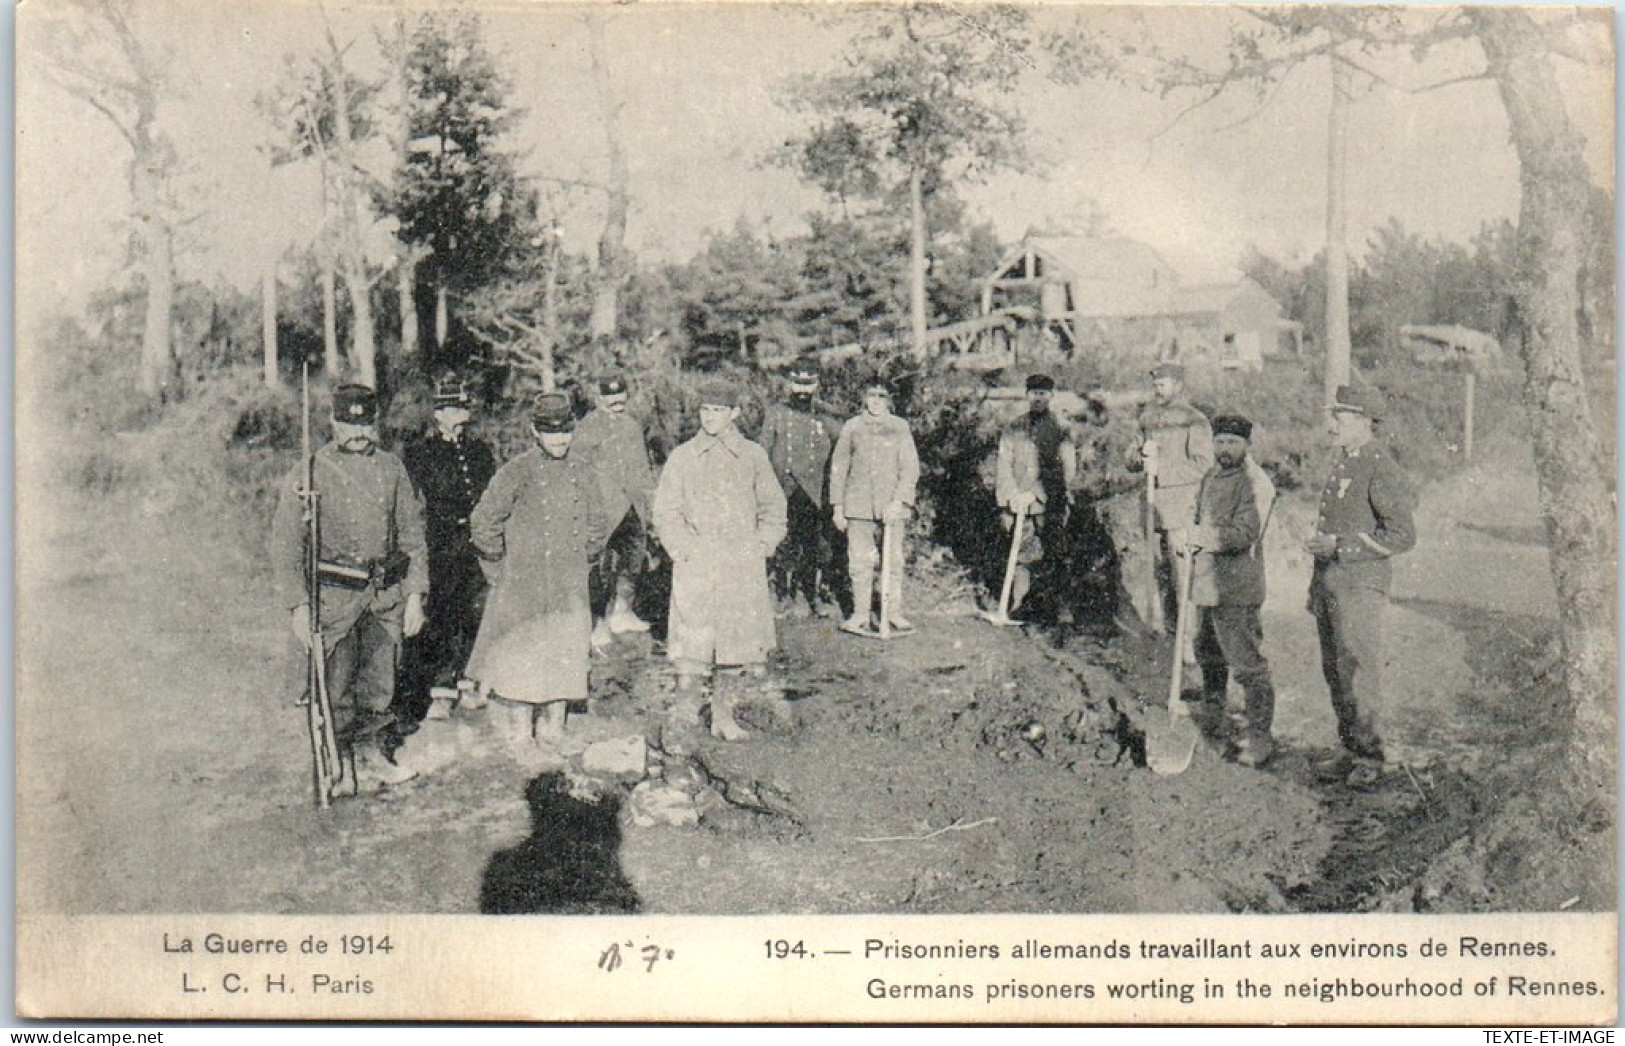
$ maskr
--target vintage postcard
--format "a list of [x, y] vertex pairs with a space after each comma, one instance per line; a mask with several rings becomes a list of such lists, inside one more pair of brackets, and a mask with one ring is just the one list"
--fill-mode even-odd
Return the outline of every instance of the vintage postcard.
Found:
[[1607, 1025], [1617, 1021], [1614, 24], [1607, 8], [882, 4], [50, 0], [18, 9], [16, 77], [16, 1013], [36, 1019], [907, 1023]]

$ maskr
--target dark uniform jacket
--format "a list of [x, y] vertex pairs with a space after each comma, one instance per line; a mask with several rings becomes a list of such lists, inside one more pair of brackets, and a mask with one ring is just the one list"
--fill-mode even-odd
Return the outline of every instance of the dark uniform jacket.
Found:
[[579, 459], [591, 467], [600, 479], [604, 510], [613, 530], [629, 510], [635, 510], [647, 523], [655, 481], [641, 424], [628, 412], [618, 415], [596, 408], [582, 418], [576, 429], [569, 456]]
[[841, 423], [826, 415], [785, 404], [775, 404], [767, 409], [758, 440], [766, 452], [783, 489], [788, 496], [798, 484], [812, 501], [821, 506], [827, 503], [827, 483], [829, 464]]
[[[364, 569], [399, 550], [411, 559], [402, 586], [403, 595], [428, 594], [429, 580], [422, 503], [399, 457], [376, 447], [365, 453], [349, 453], [330, 442], [315, 452], [315, 487], [320, 496], [320, 559], [345, 566]], [[272, 523], [270, 542], [275, 586], [282, 603], [291, 610], [307, 601], [304, 581], [306, 537], [299, 489], [305, 480], [302, 466], [287, 480]]]
[[1333, 557], [1316, 559], [1313, 583], [1333, 587], [1355, 585], [1387, 591], [1391, 580], [1391, 558], [1413, 548], [1416, 540], [1413, 518], [1416, 497], [1409, 481], [1387, 450], [1374, 441], [1339, 457], [1321, 493], [1317, 532], [1337, 537], [1337, 547]]
[[1191, 598], [1195, 606], [1260, 606], [1265, 600], [1265, 563], [1259, 544], [1263, 525], [1250, 471], [1244, 462], [1230, 469], [1215, 465], [1201, 481], [1196, 518], [1201, 549], [1194, 561]]
[[403, 450], [403, 462], [424, 501], [427, 546], [432, 556], [473, 554], [469, 541], [469, 518], [496, 469], [491, 447], [482, 441], [466, 437], [456, 441], [447, 440], [437, 431], [412, 441]]

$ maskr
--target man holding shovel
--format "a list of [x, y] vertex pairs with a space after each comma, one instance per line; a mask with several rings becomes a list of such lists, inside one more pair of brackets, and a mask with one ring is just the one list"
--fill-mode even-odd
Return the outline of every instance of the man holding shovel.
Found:
[[[836, 528], [847, 534], [849, 571], [854, 605], [852, 614], [840, 628], [855, 635], [912, 633], [913, 625], [901, 614], [902, 530], [914, 505], [919, 474], [919, 457], [907, 422], [892, 413], [892, 394], [886, 383], [874, 380], [864, 389], [864, 411], [844, 424], [832, 457], [830, 479], [831, 511]], [[881, 559], [881, 612], [877, 627], [870, 627], [876, 559]], [[877, 557], [876, 548], [883, 544], [882, 553]]]
[[[1021, 608], [1032, 584], [1034, 564], [1044, 562], [1058, 623], [1065, 624], [1071, 615], [1066, 593], [1059, 590], [1066, 577], [1063, 549], [1069, 505], [1069, 495], [1075, 481], [1077, 454], [1068, 429], [1049, 408], [1055, 387], [1054, 379], [1044, 374], [1033, 374], [1025, 381], [1029, 411], [1002, 432], [997, 452], [995, 496], [1003, 512], [1003, 525], [1017, 549], [1008, 608], [1003, 608], [1006, 618]], [[1019, 525], [1022, 534], [1018, 540], [1015, 531]]]
[[1192, 556], [1191, 611], [1196, 615], [1195, 652], [1201, 671], [1204, 699], [1223, 708], [1229, 680], [1233, 675], [1245, 695], [1245, 725], [1236, 760], [1246, 767], [1261, 767], [1276, 753], [1271, 731], [1275, 699], [1268, 663], [1263, 654], [1260, 609], [1265, 597], [1265, 568], [1261, 541], [1273, 498], [1273, 487], [1266, 476], [1249, 468], [1248, 452], [1253, 424], [1240, 415], [1221, 415], [1213, 420], [1215, 464], [1201, 481], [1194, 524], [1188, 532], [1186, 552]]
[[[1190, 403], [1184, 394], [1185, 367], [1172, 363], [1161, 363], [1151, 370], [1152, 398], [1140, 414], [1142, 465], [1148, 476], [1148, 497], [1152, 499], [1153, 512], [1150, 556], [1154, 564], [1158, 555], [1157, 545], [1166, 545], [1170, 579], [1175, 592], [1185, 589], [1185, 561], [1177, 555], [1194, 520], [1198, 486], [1214, 460], [1211, 428], [1207, 417]], [[1195, 665], [1192, 637], [1187, 635], [1183, 649], [1179, 652], [1185, 664]], [[1169, 602], [1160, 589], [1151, 609], [1153, 630], [1157, 631], [1157, 609]]]

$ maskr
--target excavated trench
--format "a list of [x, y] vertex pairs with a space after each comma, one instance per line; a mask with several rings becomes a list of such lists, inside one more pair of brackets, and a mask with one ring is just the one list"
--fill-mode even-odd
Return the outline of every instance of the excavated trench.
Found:
[[[640, 843], [641, 872], [666, 877], [648, 909], [683, 911], [690, 895], [676, 864], [721, 846], [756, 846], [769, 855], [761, 875], [777, 875], [773, 853], [825, 856], [840, 849], [829, 824], [854, 798], [832, 794], [820, 771], [855, 745], [878, 758], [926, 835], [952, 821], [973, 825], [981, 808], [1003, 802], [998, 832], [1018, 838], [1040, 865], [1015, 878], [970, 863], [945, 869], [932, 882], [872, 903], [875, 911], [928, 911], [943, 903], [1011, 905], [1011, 910], [1160, 910], [1157, 896], [1092, 908], [1092, 888], [1070, 879], [1066, 847], [1120, 851], [1120, 875], [1139, 876], [1148, 863], [1187, 861], [1193, 875], [1209, 875], [1212, 903], [1236, 912], [1347, 912], [1415, 909], [1422, 903], [1415, 885], [1432, 860], [1468, 833], [1481, 814], [1473, 780], [1447, 766], [1399, 767], [1366, 793], [1312, 781], [1304, 754], [1284, 759], [1263, 778], [1208, 755], [1209, 769], [1185, 784], [1146, 772], [1144, 718], [1163, 698], [1136, 693], [1130, 669], [1143, 654], [1109, 638], [1110, 591], [1101, 584], [1069, 630], [1029, 624], [1021, 633], [938, 617], [938, 639], [893, 647], [883, 659], [878, 646], [830, 638], [816, 621], [781, 626], [783, 705], [745, 705], [738, 714], [761, 744], [718, 745], [705, 739], [704, 721], [674, 730], [672, 699], [657, 649], [643, 645], [595, 669], [593, 706], [598, 718], [649, 739], [647, 775], [640, 781], [585, 778], [577, 771], [540, 775], [527, 790], [534, 830], [523, 843], [490, 858], [481, 899], [482, 912], [628, 912], [646, 907], [620, 863], [631, 832], [676, 830], [691, 835], [689, 842]], [[1160, 788], [1188, 789], [1200, 810], [1183, 826], [1156, 823], [1168, 811], [1144, 797]], [[1001, 780], [1000, 766], [1061, 775], [1056, 799], [1028, 795]], [[1223, 723], [1205, 723], [1210, 749], [1223, 749]], [[1088, 823], [1063, 839], [1046, 837], [1077, 820]], [[1026, 884], [1012, 903], [1009, 890], [976, 883]], [[1228, 862], [1246, 867], [1219, 875], [1210, 870]], [[1129, 846], [1123, 832], [1151, 834]]]

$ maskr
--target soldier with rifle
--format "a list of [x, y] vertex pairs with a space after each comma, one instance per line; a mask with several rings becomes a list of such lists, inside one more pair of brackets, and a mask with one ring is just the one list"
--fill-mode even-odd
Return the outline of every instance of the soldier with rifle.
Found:
[[366, 386], [346, 385], [334, 390], [332, 440], [309, 455], [309, 409], [306, 395], [305, 460], [284, 485], [272, 525], [270, 543], [275, 587], [283, 605], [291, 609], [293, 632], [311, 659], [309, 705], [318, 804], [324, 805], [336, 791], [368, 792], [409, 780], [417, 774], [385, 754], [383, 733], [393, 724], [389, 711], [404, 636], [417, 635], [425, 623], [424, 607], [429, 585], [422, 504], [400, 460], [378, 446], [378, 402], [376, 392]]

